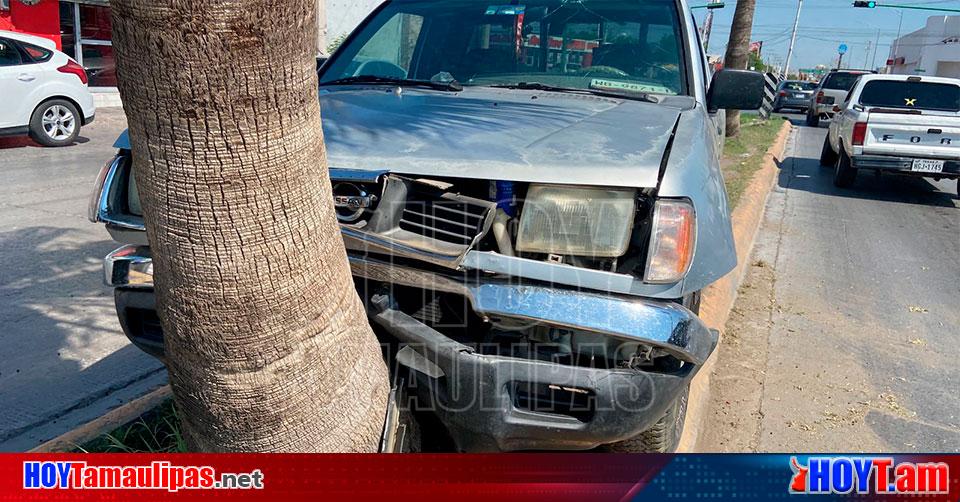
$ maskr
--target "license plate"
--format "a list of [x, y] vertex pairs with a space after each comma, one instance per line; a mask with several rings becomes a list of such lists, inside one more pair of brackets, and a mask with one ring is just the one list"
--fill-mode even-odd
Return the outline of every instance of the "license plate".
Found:
[[944, 165], [944, 160], [914, 159], [912, 165], [912, 171], [917, 172], [922, 172], [939, 173], [943, 171]]

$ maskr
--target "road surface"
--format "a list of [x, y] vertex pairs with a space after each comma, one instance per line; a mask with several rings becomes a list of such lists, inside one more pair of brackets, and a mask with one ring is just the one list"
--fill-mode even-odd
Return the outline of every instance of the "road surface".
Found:
[[166, 376], [162, 366], [130, 345], [120, 331], [110, 291], [102, 283], [102, 258], [116, 247], [102, 225], [95, 225], [86, 220], [88, 199], [99, 168], [114, 154], [113, 142], [126, 123], [121, 109], [100, 109], [95, 122], [81, 131], [80, 143], [67, 148], [41, 148], [24, 138], [0, 138], [0, 258], [0, 451], [28, 450], [164, 383]]
[[697, 449], [704, 451], [960, 452], [960, 277], [960, 210], [955, 181], [929, 182], [924, 180], [861, 174], [852, 190], [834, 188], [830, 170], [819, 166], [819, 154], [827, 128], [809, 128], [794, 114], [795, 127], [776, 187], [771, 195], [750, 268], [725, 334], [713, 383], [710, 421]]

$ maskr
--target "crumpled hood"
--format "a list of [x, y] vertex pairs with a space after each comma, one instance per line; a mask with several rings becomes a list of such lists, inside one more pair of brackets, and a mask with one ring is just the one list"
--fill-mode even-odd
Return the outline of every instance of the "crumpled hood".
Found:
[[320, 97], [328, 157], [330, 167], [389, 171], [404, 174], [549, 183], [635, 187], [657, 187], [663, 156], [680, 113], [680, 109], [651, 103], [584, 95], [469, 87], [458, 93], [378, 86], [321, 87]]

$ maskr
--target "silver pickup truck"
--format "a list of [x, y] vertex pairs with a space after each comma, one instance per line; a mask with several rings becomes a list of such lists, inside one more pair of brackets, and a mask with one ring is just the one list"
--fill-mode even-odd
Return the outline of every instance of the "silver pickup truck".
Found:
[[[763, 95], [762, 75], [733, 69], [711, 74], [686, 0], [531, 0], [523, 2], [391, 0], [373, 12], [319, 71], [319, 92], [336, 209], [358, 289], [398, 381], [406, 381], [419, 413], [439, 424], [452, 449], [463, 451], [590, 449], [604, 445], [658, 451], [674, 450], [682, 429], [688, 384], [716, 347], [717, 335], [697, 317], [700, 292], [735, 268], [736, 258], [719, 158], [724, 130], [723, 108], [759, 108]], [[115, 289], [117, 311], [125, 334], [141, 349], [163, 359], [163, 333], [155, 308], [152, 264], [126, 135], [117, 140], [118, 155], [101, 172], [90, 212], [123, 246], [105, 259], [105, 281]]]
[[839, 187], [848, 187], [853, 184], [859, 170], [943, 179], [960, 179], [960, 80], [945, 78], [902, 75], [862, 75], [847, 95], [830, 127], [822, 149], [821, 164], [835, 168], [834, 184]]

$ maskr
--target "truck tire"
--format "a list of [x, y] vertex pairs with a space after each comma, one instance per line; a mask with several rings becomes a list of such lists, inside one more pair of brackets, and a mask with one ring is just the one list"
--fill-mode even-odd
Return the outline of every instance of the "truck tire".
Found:
[[[667, 453], [674, 452], [679, 444], [685, 419], [689, 394], [689, 386], [687, 386], [662, 417], [650, 428], [631, 439], [607, 445], [606, 450], [612, 452], [628, 452], [639, 453], [643, 452], [656, 453]], [[699, 291], [687, 296], [678, 302], [695, 314], [699, 315], [702, 295]]]
[[50, 147], [60, 147], [72, 144], [78, 136], [81, 128], [82, 117], [75, 106], [68, 101], [61, 99], [53, 99], [42, 103], [34, 110], [29, 125], [29, 133], [31, 138], [39, 144]]
[[686, 414], [689, 391], [689, 385], [671, 405], [662, 417], [650, 428], [631, 439], [607, 445], [606, 451], [618, 453], [674, 453], [679, 445]]
[[857, 173], [857, 169], [852, 167], [850, 157], [841, 149], [835, 171], [834, 180], [834, 186], [841, 188], [850, 188], [854, 183]]
[[820, 165], [827, 167], [834, 167], [838, 160], [838, 155], [833, 149], [829, 141], [829, 133], [824, 141], [824, 144], [821, 152], [820, 159]]
[[819, 127], [820, 120], [819, 115], [816, 114], [815, 110], [811, 109], [812, 110], [808, 110], [806, 120], [806, 125], [810, 127]]

